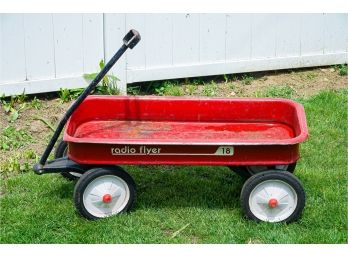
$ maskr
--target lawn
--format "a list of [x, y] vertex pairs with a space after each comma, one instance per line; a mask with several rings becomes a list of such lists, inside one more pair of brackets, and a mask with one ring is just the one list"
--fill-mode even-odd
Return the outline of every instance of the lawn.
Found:
[[[137, 187], [137, 201], [131, 213], [93, 222], [83, 219], [76, 213], [72, 198], [74, 183], [66, 180], [58, 174], [36, 175], [31, 171], [31, 166], [38, 157], [52, 132], [47, 125], [56, 122], [56, 115], [60, 115], [69, 103], [61, 104], [60, 99], [41, 100], [42, 108], [28, 107], [32, 102], [26, 100], [27, 108], [20, 111], [18, 119], [12, 122], [10, 116], [1, 109], [0, 168], [1, 173], [0, 216], [0, 243], [347, 243], [347, 128], [348, 92], [346, 79], [341, 88], [325, 88], [312, 92], [298, 90], [289, 82], [280, 86], [270, 85], [254, 92], [254, 96], [281, 96], [295, 99], [304, 105], [310, 134], [309, 140], [301, 145], [301, 158], [294, 173], [300, 178], [306, 190], [307, 201], [301, 220], [291, 224], [278, 224], [256, 223], [243, 218], [239, 204], [239, 195], [244, 181], [226, 167], [194, 166], [123, 166], [135, 179]], [[155, 93], [162, 94], [181, 92], [191, 95], [190, 85], [195, 86], [193, 95], [203, 95], [210, 92], [216, 92], [216, 96], [229, 90], [229, 96], [242, 96], [251, 94], [250, 87], [255, 87], [255, 83], [267, 83], [261, 78], [251, 79], [250, 83], [245, 81], [248, 77], [200, 85], [193, 83], [184, 86], [186, 91], [175, 89], [178, 85], [167, 85], [156, 87]], [[293, 82], [295, 76], [302, 76], [300, 70], [299, 74], [289, 74]], [[45, 117], [37, 117], [38, 113], [47, 113]], [[240, 93], [239, 88], [244, 88], [245, 92]], [[313, 80], [305, 75], [304, 80]], [[47, 105], [52, 100], [56, 105]], [[320, 73], [319, 69], [309, 72]], [[29, 130], [34, 126], [36, 130]]]

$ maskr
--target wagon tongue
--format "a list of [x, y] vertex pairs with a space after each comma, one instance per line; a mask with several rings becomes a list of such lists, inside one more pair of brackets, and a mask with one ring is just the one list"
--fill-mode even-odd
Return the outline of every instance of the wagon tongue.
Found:
[[71, 171], [75, 172], [82, 173], [91, 168], [86, 165], [82, 165], [75, 162], [71, 160], [66, 157], [61, 157], [63, 158], [58, 158], [51, 161], [49, 161], [44, 165], [43, 165], [39, 163], [35, 164], [33, 168], [35, 173], [39, 175], [41, 175], [47, 173], [58, 173], [66, 171], [67, 172], [71, 172]]

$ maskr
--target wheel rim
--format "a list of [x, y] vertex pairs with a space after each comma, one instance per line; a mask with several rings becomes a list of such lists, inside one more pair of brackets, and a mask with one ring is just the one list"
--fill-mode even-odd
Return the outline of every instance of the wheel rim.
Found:
[[287, 183], [283, 181], [279, 180], [268, 180], [259, 184], [254, 188], [250, 194], [249, 199], [249, 204], [250, 210], [254, 216], [263, 221], [272, 222], [278, 222], [286, 220], [295, 210], [297, 206], [297, 195], [293, 187]]
[[[253, 175], [270, 169], [270, 166], [248, 166], [246, 167], [249, 173]], [[283, 170], [287, 170], [289, 166], [290, 165], [274, 165], [276, 166], [272, 166], [271, 169]]]
[[[81, 173], [73, 172], [68, 172], [69, 174], [73, 176], [78, 178], [82, 176], [82, 174]], [[67, 155], [68, 149], [67, 147], [64, 149], [63, 156], [64, 157], [68, 156]]]
[[96, 217], [102, 218], [116, 214], [122, 211], [125, 207], [129, 201], [130, 197], [130, 192], [129, 188], [127, 184], [124, 180], [119, 177], [112, 175], [104, 175], [96, 178], [90, 182], [84, 191], [83, 196], [83, 200], [84, 206], [89, 213]]

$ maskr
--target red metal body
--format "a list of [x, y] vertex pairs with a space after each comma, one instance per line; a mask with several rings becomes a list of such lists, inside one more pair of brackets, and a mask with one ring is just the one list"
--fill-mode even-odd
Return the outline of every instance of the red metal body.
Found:
[[153, 97], [99, 96], [88, 96], [69, 119], [64, 135], [64, 139], [69, 145], [68, 157], [79, 164], [154, 164], [214, 165], [264, 165], [287, 164], [295, 162], [299, 157], [299, 143], [303, 142], [308, 136], [305, 114], [302, 106], [295, 102], [283, 99], [258, 99], [200, 98], [178, 97]]

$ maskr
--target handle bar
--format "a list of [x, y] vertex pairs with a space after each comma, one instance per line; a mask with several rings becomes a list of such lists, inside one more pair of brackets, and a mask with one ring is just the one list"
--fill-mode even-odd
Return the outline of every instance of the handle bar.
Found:
[[92, 91], [99, 83], [107, 73], [119, 59], [124, 53], [128, 48], [133, 49], [141, 39], [139, 32], [133, 29], [127, 33], [123, 39], [123, 44], [120, 48], [109, 61], [104, 67], [97, 75], [89, 85], [76, 100], [66, 112], [62, 119], [60, 121], [53, 135], [42, 156], [39, 163], [35, 164], [33, 168], [37, 174], [42, 174], [42, 169], [46, 162], [58, 138], [66, 123], [70, 117], [73, 113], [83, 101]]

